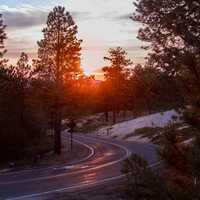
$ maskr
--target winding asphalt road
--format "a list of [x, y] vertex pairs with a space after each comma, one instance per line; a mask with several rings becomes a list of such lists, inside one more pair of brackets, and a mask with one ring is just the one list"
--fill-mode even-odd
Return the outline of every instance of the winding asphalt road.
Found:
[[[123, 160], [125, 159], [133, 152], [141, 155], [147, 159], [151, 165], [156, 164], [156, 157], [155, 148], [153, 145], [145, 143], [127, 142], [121, 142], [114, 140], [101, 139], [96, 137], [86, 136], [79, 134], [75, 136], [76, 141], [90, 149], [90, 155], [78, 163], [75, 163], [67, 166], [63, 165], [45, 168], [0, 174], [0, 200], [14, 200], [35, 199], [43, 196], [61, 192], [70, 192], [94, 187], [98, 185], [107, 184], [123, 177], [120, 171], [122, 166]], [[68, 137], [68, 135], [64, 135], [63, 137]]]

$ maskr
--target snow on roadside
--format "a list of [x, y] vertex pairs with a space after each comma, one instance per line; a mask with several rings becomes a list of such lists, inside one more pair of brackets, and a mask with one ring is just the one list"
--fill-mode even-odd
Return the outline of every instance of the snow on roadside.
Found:
[[[180, 121], [179, 117], [180, 118], [179, 114], [174, 110], [170, 110], [162, 113], [158, 113], [142, 117], [137, 118], [132, 120], [116, 124], [112, 126], [108, 127], [104, 127], [100, 129], [96, 132], [97, 135], [105, 137], [115, 138], [120, 140], [124, 138], [127, 135], [133, 133], [134, 135], [135, 130], [146, 127], [164, 127], [171, 123], [179, 122]], [[129, 141], [133, 141], [148, 142], [150, 141], [146, 138], [142, 138], [139, 136], [131, 136], [133, 137], [129, 137], [125, 140]], [[174, 118], [177, 118], [175, 121]]]

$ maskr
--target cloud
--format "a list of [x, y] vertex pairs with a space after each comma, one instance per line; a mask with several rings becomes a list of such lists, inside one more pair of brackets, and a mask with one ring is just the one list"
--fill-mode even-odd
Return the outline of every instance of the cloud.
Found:
[[34, 7], [30, 6], [25, 6], [18, 8], [13, 8], [6, 6], [0, 6], [0, 11], [2, 15], [3, 13], [3, 17], [9, 29], [21, 28], [25, 28], [33, 26], [37, 26], [42, 24], [45, 23], [48, 12], [44, 10], [38, 9]]
[[125, 21], [130, 20], [131, 20], [132, 13], [127, 13], [129, 14], [124, 14], [114, 17], [113, 20]]
[[92, 14], [89, 12], [77, 12], [73, 11], [75, 12], [72, 11], [71, 13], [75, 20], [80, 21], [87, 20], [92, 18]]
[[111, 11], [109, 12], [105, 12], [97, 17], [97, 18], [102, 19], [104, 19], [114, 21], [121, 21], [119, 22], [123, 21], [127, 21], [131, 20], [132, 13], [119, 13], [119, 11]]
[[[50, 9], [47, 9], [34, 7], [30, 5], [25, 5], [21, 6], [18, 8], [14, 8], [3, 5], [4, 6], [0, 6], [0, 13], [4, 15], [3, 16], [5, 23], [8, 27], [10, 29], [23, 28], [27, 28], [35, 26], [40, 26], [45, 24], [47, 19], [47, 17], [50, 11]], [[90, 17], [90, 13], [88, 12], [71, 12], [71, 13], [75, 20], [85, 20], [89, 18]]]

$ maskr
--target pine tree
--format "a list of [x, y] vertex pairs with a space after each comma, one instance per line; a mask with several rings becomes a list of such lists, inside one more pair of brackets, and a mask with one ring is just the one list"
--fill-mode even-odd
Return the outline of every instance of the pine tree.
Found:
[[32, 75], [32, 69], [30, 64], [29, 63], [29, 58], [27, 54], [23, 52], [22, 52], [15, 66], [10, 66], [10, 68], [12, 71], [13, 75], [16, 79], [18, 81], [17, 85], [18, 83], [19, 91], [20, 89], [23, 94], [24, 92], [24, 91], [28, 85], [28, 81], [29, 82]]
[[136, 11], [132, 18], [136, 21], [141, 22], [144, 26], [139, 31], [138, 38], [149, 43], [152, 51], [149, 54], [148, 64], [153, 67], [159, 68], [178, 79], [182, 86], [183, 91], [183, 95], [186, 101], [199, 104], [200, 98], [200, 72], [199, 68], [200, 64], [200, 4], [199, 0], [172, 0], [168, 1], [164, 0], [157, 1], [153, 0], [139, 0], [135, 3]]
[[124, 187], [125, 193], [125, 199], [130, 200], [134, 199], [141, 200], [161, 200], [159, 199], [168, 200], [174, 200], [170, 198], [168, 198], [166, 193], [165, 184], [162, 177], [151, 168], [146, 160], [142, 157], [136, 154], [132, 154], [127, 160], [126, 159], [123, 166], [122, 171], [126, 176], [125, 189]]
[[14, 92], [16, 92], [18, 97], [20, 100], [19, 106], [20, 112], [20, 117], [19, 117], [21, 125], [23, 126], [24, 124], [25, 105], [25, 100], [27, 95], [28, 85], [29, 87], [28, 82], [29, 84], [30, 80], [32, 73], [31, 65], [29, 63], [29, 59], [27, 54], [23, 52], [22, 52], [19, 59], [18, 60], [16, 66], [10, 66], [10, 69], [12, 72], [13, 77], [15, 77], [17, 91]]
[[110, 49], [108, 53], [108, 57], [104, 57], [104, 61], [105, 60], [110, 62], [110, 66], [106, 67], [103, 68], [105, 78], [107, 85], [106, 83], [107, 91], [108, 89], [111, 97], [110, 99], [112, 103], [113, 117], [113, 123], [116, 123], [116, 112], [119, 111], [120, 107], [123, 103], [123, 97], [124, 97], [123, 93], [125, 88], [124, 89], [125, 80], [127, 79], [128, 75], [128, 67], [132, 66], [132, 62], [131, 60], [127, 58], [127, 54], [125, 50], [124, 50], [120, 47], [115, 48], [117, 49]]
[[67, 75], [72, 77], [76, 75], [76, 73], [80, 71], [80, 54], [81, 46], [80, 48], [81, 40], [77, 40], [77, 27], [70, 14], [66, 12], [64, 7], [59, 6], [54, 8], [52, 12], [49, 14], [46, 28], [43, 29], [44, 38], [40, 41], [38, 43], [39, 48], [38, 53], [38, 59], [33, 62], [36, 66], [36, 71], [40, 78], [47, 79], [53, 83], [54, 87], [54, 91], [52, 91], [55, 95], [54, 109], [55, 108], [54, 114], [55, 118], [54, 122], [55, 144], [55, 148], [54, 150], [56, 154], [61, 154], [61, 131], [62, 109], [62, 104], [63, 106], [62, 97], [64, 94], [63, 89], [64, 79]]
[[3, 59], [4, 55], [6, 52], [4, 45], [4, 42], [7, 37], [5, 31], [6, 25], [4, 25], [1, 13], [0, 16], [0, 65], [2, 68], [3, 64], [5, 64], [6, 61], [7, 60]]

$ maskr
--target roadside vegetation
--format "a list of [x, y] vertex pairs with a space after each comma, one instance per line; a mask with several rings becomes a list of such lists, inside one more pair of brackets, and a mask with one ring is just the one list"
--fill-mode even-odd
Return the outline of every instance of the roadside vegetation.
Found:
[[199, 167], [199, 154], [200, 150], [199, 139], [199, 132], [196, 136], [194, 140], [187, 145], [179, 141], [179, 139], [174, 130], [174, 127], [169, 127], [160, 137], [160, 141], [157, 150], [160, 161], [157, 165], [149, 165], [147, 161], [143, 158], [138, 155], [133, 155], [125, 161], [122, 171], [126, 176], [126, 183], [124, 187], [124, 193], [127, 200], [132, 199], [150, 199], [183, 200], [181, 199], [190, 200], [199, 199], [199, 170], [197, 170]]
[[170, 125], [161, 130], [156, 128], [144, 128], [136, 131], [137, 133], [149, 138], [158, 145], [158, 155], [161, 161], [159, 168], [150, 166], [144, 159], [137, 155], [133, 155], [125, 162], [123, 171], [126, 175], [126, 185], [125, 189], [126, 199], [133, 199], [142, 200], [146, 199], [187, 200], [192, 200], [199, 199], [199, 192], [200, 187], [199, 174], [199, 163], [200, 159], [199, 154], [200, 150], [199, 135], [199, 87], [200, 89], [199, 80], [199, 56], [200, 42], [199, 38], [200, 32], [200, 16], [199, 12], [200, 4], [198, 0], [188, 1], [187, 0], [181, 1], [167, 1], [139, 0], [135, 3], [136, 11], [132, 17], [133, 20], [142, 23], [144, 27], [139, 30], [138, 36], [141, 40], [151, 43], [151, 52], [148, 57], [147, 65], [157, 69], [159, 68], [164, 72], [178, 81], [182, 92], [184, 110], [183, 115], [186, 125]]

